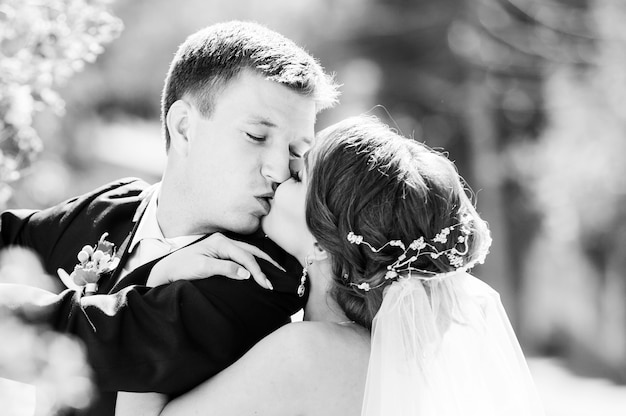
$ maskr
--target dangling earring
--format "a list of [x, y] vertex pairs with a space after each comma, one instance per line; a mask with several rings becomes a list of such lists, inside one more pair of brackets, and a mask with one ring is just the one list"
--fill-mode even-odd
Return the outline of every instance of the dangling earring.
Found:
[[304, 265], [301, 278], [300, 283], [297, 289], [297, 293], [299, 297], [303, 297], [305, 292], [305, 284], [307, 277], [308, 273], [307, 266], [313, 263], [308, 261], [308, 257], [309, 256], [305, 257], [305, 265]]

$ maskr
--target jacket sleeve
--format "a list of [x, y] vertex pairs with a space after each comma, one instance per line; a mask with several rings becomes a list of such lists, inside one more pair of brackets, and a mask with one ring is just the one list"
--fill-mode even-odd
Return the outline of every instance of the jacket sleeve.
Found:
[[19, 291], [19, 285], [0, 285], [0, 299], [13, 298], [12, 309], [28, 321], [51, 324], [55, 329], [75, 335], [85, 343], [89, 363], [94, 371], [97, 384], [102, 391], [123, 391], [156, 392], [177, 395], [190, 389], [225, 368], [241, 356], [261, 338], [289, 321], [290, 316], [304, 305], [298, 295], [264, 290], [251, 279], [242, 281], [216, 276], [191, 282], [181, 281], [158, 287], [130, 286], [114, 294], [86, 296], [67, 290], [58, 295], [51, 295], [45, 302], [39, 301], [37, 305], [23, 301], [16, 305], [17, 296], [2, 292]]
[[12, 246], [19, 246], [33, 250], [40, 258], [47, 273], [56, 277], [56, 270], [60, 267], [71, 271], [76, 263], [76, 254], [85, 243], [94, 244], [104, 231], [112, 234], [109, 240], [119, 244], [128, 231], [124, 225], [129, 223], [138, 204], [138, 196], [148, 185], [137, 178], [124, 178], [103, 186], [83, 195], [62, 202], [55, 206], [42, 210], [17, 209], [4, 211], [0, 215], [0, 250]]

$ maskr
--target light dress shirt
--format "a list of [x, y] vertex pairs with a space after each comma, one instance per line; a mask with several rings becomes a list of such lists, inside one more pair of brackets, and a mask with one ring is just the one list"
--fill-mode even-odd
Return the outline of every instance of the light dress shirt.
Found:
[[160, 187], [160, 183], [156, 183], [144, 212], [140, 219], [135, 233], [128, 249], [128, 258], [118, 279], [118, 282], [129, 273], [140, 266], [160, 257], [177, 250], [193, 242], [203, 236], [202, 234], [194, 235], [187, 235], [170, 238], [165, 238], [158, 223], [157, 216], [157, 209]]

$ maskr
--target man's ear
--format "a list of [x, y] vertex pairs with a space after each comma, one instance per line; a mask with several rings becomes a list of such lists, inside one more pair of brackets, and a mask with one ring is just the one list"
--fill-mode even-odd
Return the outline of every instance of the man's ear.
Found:
[[329, 256], [328, 252], [320, 246], [318, 242], [314, 242], [313, 247], [313, 257], [315, 261], [327, 260]]
[[170, 151], [173, 150], [183, 156], [187, 156], [189, 149], [189, 137], [188, 133], [189, 129], [190, 119], [192, 109], [189, 104], [182, 100], [178, 100], [173, 103], [168, 111], [166, 118], [166, 123], [170, 137]]

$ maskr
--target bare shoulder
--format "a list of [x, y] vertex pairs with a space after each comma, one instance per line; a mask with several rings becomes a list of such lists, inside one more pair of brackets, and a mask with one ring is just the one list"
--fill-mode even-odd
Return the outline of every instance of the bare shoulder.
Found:
[[291, 387], [298, 389], [301, 404], [322, 414], [333, 414], [342, 409], [338, 414], [350, 415], [354, 409], [358, 410], [362, 401], [370, 350], [370, 335], [368, 331], [355, 325], [342, 325], [320, 322], [297, 322], [282, 327], [265, 340], [270, 344], [266, 353], [280, 351], [280, 356], [275, 358], [291, 380]]
[[283, 326], [261, 341], [251, 352], [260, 357], [272, 357], [280, 366], [288, 371], [294, 370], [300, 374], [318, 375], [315, 377], [322, 377], [327, 368], [338, 367], [356, 370], [362, 366], [366, 367], [369, 355], [370, 341], [369, 332], [355, 325], [341, 325], [323, 322], [296, 322]]
[[204, 414], [215, 414], [228, 415], [233, 414], [284, 415], [303, 414], [312, 415], [340, 415], [347, 416], [360, 414], [369, 356], [369, 332], [354, 325], [341, 325], [317, 322], [299, 322], [286, 325], [261, 340], [238, 361], [191, 392], [169, 404], [167, 415], [184, 415], [199, 411]]

